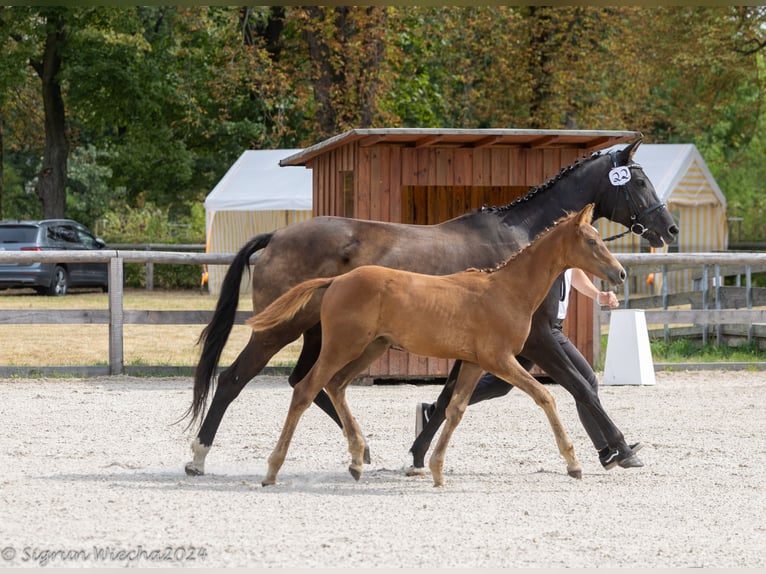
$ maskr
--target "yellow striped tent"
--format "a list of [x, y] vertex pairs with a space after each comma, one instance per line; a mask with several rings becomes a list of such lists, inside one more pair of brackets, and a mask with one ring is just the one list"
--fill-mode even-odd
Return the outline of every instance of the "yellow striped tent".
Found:
[[[728, 246], [728, 227], [726, 213], [726, 200], [695, 144], [641, 144], [633, 159], [641, 165], [654, 186], [660, 198], [664, 201], [680, 228], [680, 233], [676, 244], [662, 248], [664, 252], [709, 252], [726, 250]], [[650, 277], [647, 272], [631, 273], [630, 293], [643, 294], [660, 294], [663, 279], [668, 282], [668, 292], [680, 292], [693, 290], [693, 280], [691, 271], [669, 272], [664, 279], [659, 272]], [[610, 243], [610, 249], [617, 253], [629, 253], [650, 252], [648, 243], [631, 234]], [[624, 231], [625, 227], [602, 218], [597, 224], [604, 238]]]
[[[248, 150], [243, 153], [209, 194], [205, 201], [207, 234], [206, 251], [212, 253], [235, 253], [254, 235], [274, 230], [292, 223], [309, 219], [312, 215], [312, 175], [309, 169], [290, 167], [280, 167], [279, 161], [303, 150], [300, 149], [281, 149], [277, 150]], [[210, 294], [218, 295], [228, 266], [212, 265], [207, 270], [207, 284]], [[241, 293], [249, 292], [249, 277], [246, 273], [241, 286]]]

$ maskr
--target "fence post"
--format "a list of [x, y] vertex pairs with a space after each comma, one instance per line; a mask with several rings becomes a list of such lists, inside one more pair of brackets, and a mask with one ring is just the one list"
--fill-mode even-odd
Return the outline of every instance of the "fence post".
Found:
[[123, 257], [115, 257], [110, 259], [109, 270], [109, 369], [109, 375], [124, 374], [123, 336], [124, 326], [123, 299], [124, 267]]
[[[146, 264], [145, 269], [145, 282], [147, 291], [153, 291], [153, 268], [154, 266], [153, 261], [149, 260]], [[146, 250], [151, 252], [151, 245], [147, 245]]]

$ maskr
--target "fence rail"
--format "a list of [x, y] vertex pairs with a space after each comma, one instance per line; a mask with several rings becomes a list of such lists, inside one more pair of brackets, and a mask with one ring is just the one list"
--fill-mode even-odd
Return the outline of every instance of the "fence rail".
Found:
[[[25, 309], [0, 311], [0, 324], [109, 324], [109, 363], [106, 371], [109, 375], [126, 373], [123, 351], [123, 327], [127, 324], [208, 324], [213, 311], [173, 311], [123, 310], [124, 263], [229, 265], [236, 254], [191, 253], [187, 252], [143, 250], [123, 250], [109, 249], [100, 251], [60, 251], [20, 252], [0, 251], [0, 263], [69, 262], [105, 262], [109, 264], [108, 310], [59, 310], [55, 312]], [[627, 254], [615, 254], [630, 274], [631, 269], [642, 268], [665, 272], [669, 270], [699, 266], [703, 266], [703, 276], [707, 276], [707, 267], [714, 266], [714, 277], [724, 268], [728, 274], [741, 269], [746, 279], [748, 290], [753, 290], [750, 279], [753, 268], [766, 268], [766, 253], [721, 253]], [[766, 323], [766, 310], [754, 308], [752, 295], [747, 295], [748, 309], [737, 309], [649, 310], [645, 311], [648, 324], [682, 323], [720, 326], [727, 323], [749, 324]], [[609, 311], [595, 310], [597, 326], [609, 320]], [[236, 320], [241, 323], [251, 314], [246, 311], [239, 311]], [[702, 286], [703, 301], [707, 300], [709, 293], [708, 280]], [[717, 296], [721, 285], [718, 281], [712, 291], [719, 306], [721, 298]], [[594, 337], [597, 347], [594, 357], [600, 356], [600, 337]], [[630, 307], [630, 294], [625, 290], [625, 305]], [[669, 294], [663, 293], [660, 299], [667, 303]]]

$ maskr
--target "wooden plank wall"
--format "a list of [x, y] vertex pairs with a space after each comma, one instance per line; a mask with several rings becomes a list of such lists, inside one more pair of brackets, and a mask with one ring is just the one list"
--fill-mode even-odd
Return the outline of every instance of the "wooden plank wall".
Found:
[[[409, 147], [386, 145], [361, 146], [358, 141], [332, 150], [314, 159], [309, 166], [314, 172], [314, 215], [342, 215], [343, 172], [354, 172], [354, 218], [398, 222], [407, 221], [413, 208], [411, 202], [419, 202], [414, 209], [428, 210], [427, 224], [435, 224], [485, 204], [502, 205], [514, 198], [521, 187], [529, 188], [543, 183], [583, 155], [582, 150], [571, 148], [534, 149], [517, 147], [456, 148], [452, 147]], [[448, 374], [452, 361], [414, 356], [400, 351], [390, 350], [370, 367], [368, 375], [375, 378], [392, 377], [423, 378], [442, 377]], [[571, 299], [569, 316], [564, 326], [566, 333], [589, 361], [593, 359], [593, 324], [592, 303], [586, 298], [574, 292]], [[427, 187], [431, 198], [405, 191]]]

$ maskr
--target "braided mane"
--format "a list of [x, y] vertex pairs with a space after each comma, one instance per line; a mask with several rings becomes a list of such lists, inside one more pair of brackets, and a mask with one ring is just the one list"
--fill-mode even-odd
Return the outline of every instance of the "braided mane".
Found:
[[599, 158], [603, 155], [601, 152], [594, 152], [588, 157], [584, 156], [578, 159], [572, 164], [563, 168], [554, 176], [544, 183], [532, 188], [529, 192], [507, 204], [502, 206], [484, 206], [478, 209], [478, 211], [485, 212], [493, 212], [497, 213], [506, 211], [518, 204], [522, 202], [527, 201], [533, 196], [549, 189], [562, 179], [573, 171]]
[[466, 269], [466, 271], [484, 273], [490, 274], [498, 271], [523, 254], [526, 250], [549, 234], [557, 226], [561, 223], [572, 218], [577, 212], [570, 212], [553, 222], [553, 224], [542, 231], [519, 250], [514, 253], [505, 260], [497, 264], [493, 267], [477, 268], [472, 268]]

